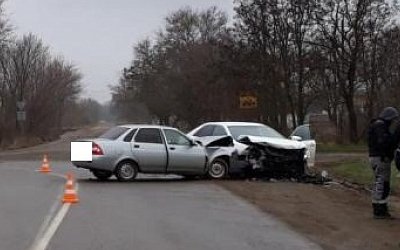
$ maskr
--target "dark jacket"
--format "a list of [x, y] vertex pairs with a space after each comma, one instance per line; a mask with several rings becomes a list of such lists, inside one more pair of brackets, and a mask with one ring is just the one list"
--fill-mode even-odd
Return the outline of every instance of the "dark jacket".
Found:
[[399, 147], [396, 151], [395, 156], [395, 165], [399, 172], [400, 170], [400, 149]]
[[390, 122], [381, 119], [377, 119], [371, 121], [368, 132], [368, 137], [369, 157], [378, 157], [387, 158], [393, 160], [395, 151], [398, 145], [398, 128], [395, 133], [391, 133], [389, 129]]
[[368, 137], [369, 157], [380, 157], [385, 158], [392, 161], [394, 157], [394, 153], [399, 143], [400, 132], [398, 125], [392, 134], [390, 128], [391, 124], [396, 125], [397, 123], [393, 123], [395, 119], [396, 119], [400, 116], [398, 110], [392, 107], [387, 107], [379, 114], [379, 118], [371, 121], [368, 131]]

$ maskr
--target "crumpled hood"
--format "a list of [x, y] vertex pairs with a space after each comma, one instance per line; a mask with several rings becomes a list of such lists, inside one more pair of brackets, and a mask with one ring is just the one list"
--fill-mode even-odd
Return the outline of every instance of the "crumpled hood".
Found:
[[241, 143], [246, 144], [256, 143], [265, 144], [275, 148], [286, 149], [305, 149], [306, 145], [302, 142], [291, 140], [284, 138], [263, 137], [255, 136], [240, 136], [238, 141]]

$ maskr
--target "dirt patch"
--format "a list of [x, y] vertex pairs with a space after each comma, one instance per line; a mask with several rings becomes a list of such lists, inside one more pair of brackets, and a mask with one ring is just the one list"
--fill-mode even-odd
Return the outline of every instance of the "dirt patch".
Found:
[[[244, 198], [266, 212], [275, 216], [325, 249], [338, 249], [343, 250], [347, 249], [400, 250], [400, 220], [380, 221], [372, 219], [370, 199], [365, 192], [351, 189], [335, 184], [327, 186], [286, 182], [274, 182], [224, 181], [218, 183], [231, 192]], [[400, 201], [396, 197], [392, 204], [392, 214], [400, 218]]]
[[12, 143], [6, 143], [2, 145], [1, 145], [0, 149], [7, 150], [11, 150], [30, 147], [44, 143], [44, 139], [43, 141], [41, 138], [33, 136], [25, 136], [21, 137], [17, 137], [14, 139]]

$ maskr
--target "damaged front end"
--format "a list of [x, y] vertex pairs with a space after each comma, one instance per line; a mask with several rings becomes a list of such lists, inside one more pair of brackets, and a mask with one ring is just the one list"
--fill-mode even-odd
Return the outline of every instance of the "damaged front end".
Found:
[[201, 142], [205, 149], [210, 163], [217, 158], [223, 157], [224, 158], [231, 158], [234, 151], [234, 145], [232, 137], [228, 136], [217, 136], [213, 137], [210, 137], [202, 140]]
[[[242, 136], [236, 145], [231, 136], [221, 136], [219, 137], [209, 137], [199, 140], [206, 150], [210, 165], [214, 160], [222, 158], [229, 163], [229, 174], [232, 176], [243, 176], [247, 178], [294, 178], [299, 179], [305, 175], [305, 169], [306, 163], [305, 154], [306, 148], [302, 143], [285, 140], [280, 140], [279, 142], [251, 136]], [[238, 143], [242, 145], [240, 147]]]
[[300, 179], [305, 173], [305, 153], [306, 147], [278, 147], [267, 142], [254, 140], [254, 138], [248, 137], [243, 137], [238, 141], [249, 146], [241, 153], [234, 153], [231, 158], [231, 166], [234, 168], [240, 168], [244, 169], [245, 174], [247, 177], [270, 178], [293, 178]]

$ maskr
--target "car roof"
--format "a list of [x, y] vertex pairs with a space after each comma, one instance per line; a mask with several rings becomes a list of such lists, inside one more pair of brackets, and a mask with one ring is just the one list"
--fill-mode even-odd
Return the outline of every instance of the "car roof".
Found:
[[215, 125], [232, 126], [265, 126], [264, 124], [252, 122], [209, 122], [202, 125]]
[[131, 129], [134, 128], [143, 128], [141, 127], [149, 128], [153, 128], [170, 129], [175, 129], [176, 131], [176, 128], [160, 125], [154, 124], [153, 124], [125, 124], [121, 125], [118, 125], [118, 127], [123, 127]]

